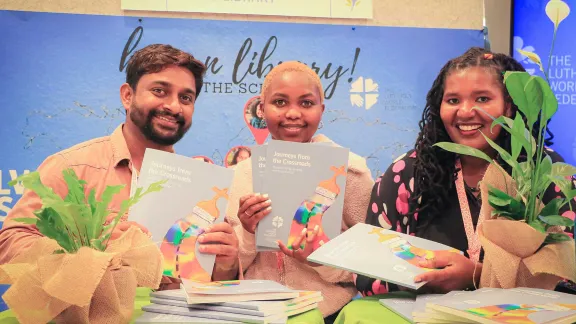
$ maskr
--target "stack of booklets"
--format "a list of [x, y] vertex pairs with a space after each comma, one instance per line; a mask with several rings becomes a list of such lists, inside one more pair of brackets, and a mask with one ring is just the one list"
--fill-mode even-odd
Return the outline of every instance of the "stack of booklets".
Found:
[[367, 224], [359, 223], [320, 247], [308, 256], [307, 260], [316, 263], [337, 268], [413, 289], [418, 289], [427, 283], [423, 282], [415, 283], [414, 279], [417, 275], [431, 270], [419, 266], [420, 261], [434, 257], [434, 251], [444, 250], [457, 253], [461, 252], [443, 244], [385, 229]]
[[576, 296], [569, 294], [553, 291], [529, 288], [498, 289], [494, 288], [483, 288], [473, 291], [456, 291], [443, 295], [420, 295], [413, 297], [380, 299], [380, 303], [403, 318], [412, 323], [446, 324], [451, 323], [507, 323], [530, 324], [567, 324], [576, 322]]
[[288, 317], [300, 314], [315, 309], [323, 298], [320, 292], [304, 291], [295, 291], [273, 281], [259, 280], [226, 281], [205, 283], [183, 280], [182, 289], [151, 292], [151, 304], [143, 307], [144, 314], [136, 320], [136, 323], [272, 323], [286, 323]]
[[[328, 143], [298, 143], [272, 140], [267, 144], [252, 147], [252, 156], [253, 193], [267, 194], [272, 202], [270, 214], [259, 222], [256, 232], [256, 241], [257, 251], [279, 251], [277, 240], [282, 241], [289, 249], [305, 229], [310, 233], [318, 226], [318, 234], [312, 243], [315, 248], [325, 243], [341, 233], [341, 228], [349, 155], [349, 149]], [[301, 244], [302, 249], [307, 244], [305, 239]]]

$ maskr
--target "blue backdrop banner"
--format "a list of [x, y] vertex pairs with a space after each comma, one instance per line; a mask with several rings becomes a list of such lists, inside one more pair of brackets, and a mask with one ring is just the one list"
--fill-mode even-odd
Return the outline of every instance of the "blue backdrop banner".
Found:
[[[574, 125], [576, 118], [576, 43], [574, 39], [574, 31], [576, 31], [576, 7], [571, 7], [572, 13], [560, 23], [557, 33], [550, 66], [549, 77], [552, 89], [556, 95], [560, 108], [549, 126], [554, 135], [554, 144], [552, 148], [563, 156], [566, 161], [572, 164], [576, 164], [576, 132]], [[537, 53], [543, 61], [544, 68], [548, 67], [548, 62], [554, 31], [554, 25], [546, 14], [545, 7], [549, 1], [533, 0], [514, 1], [514, 23], [513, 54], [515, 58], [521, 62], [530, 73], [544, 77], [538, 66], [516, 50], [521, 49]], [[575, 6], [575, 1], [563, 1], [569, 5]]]
[[481, 30], [431, 29], [222, 21], [82, 15], [0, 11], [0, 28], [2, 35], [0, 46], [0, 78], [2, 117], [1, 137], [3, 154], [0, 160], [0, 224], [22, 193], [22, 187], [11, 188], [6, 183], [28, 170], [33, 170], [49, 155], [82, 141], [108, 134], [126, 118], [119, 97], [119, 87], [124, 82], [126, 62], [133, 51], [152, 43], [167, 43], [190, 52], [209, 66], [204, 88], [196, 104], [192, 128], [176, 146], [177, 153], [188, 156], [206, 156], [218, 164], [225, 164], [227, 152], [238, 145], [255, 145], [255, 139], [244, 118], [246, 101], [259, 93], [263, 79], [270, 69], [281, 61], [298, 60], [314, 68], [322, 79], [327, 100], [320, 132], [367, 159], [373, 177], [379, 176], [396, 157], [413, 147], [426, 95], [436, 75], [447, 60], [461, 54], [472, 46], [483, 46], [483, 35]]

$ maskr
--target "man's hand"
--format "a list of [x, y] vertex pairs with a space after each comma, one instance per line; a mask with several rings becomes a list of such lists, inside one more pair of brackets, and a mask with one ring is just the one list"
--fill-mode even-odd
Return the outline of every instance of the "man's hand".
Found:
[[199, 249], [201, 253], [217, 255], [212, 278], [216, 281], [236, 279], [238, 272], [238, 249], [239, 243], [235, 233], [231, 225], [226, 222], [224, 222], [207, 227], [203, 234], [199, 236], [198, 240], [200, 243]]

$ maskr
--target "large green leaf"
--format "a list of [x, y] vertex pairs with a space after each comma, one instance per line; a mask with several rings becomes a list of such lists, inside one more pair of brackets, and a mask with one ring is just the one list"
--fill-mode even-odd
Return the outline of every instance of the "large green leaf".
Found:
[[482, 159], [490, 163], [494, 162], [488, 155], [481, 151], [477, 149], [467, 146], [460, 144], [449, 142], [440, 142], [433, 145], [437, 146], [447, 151], [458, 154], [463, 155], [471, 156]]
[[541, 120], [541, 124], [547, 123], [558, 110], [558, 102], [549, 84], [545, 80], [540, 77], [536, 77], [535, 80], [538, 84], [538, 87], [542, 93], [543, 97], [543, 103], [541, 107], [542, 111]]
[[565, 198], [555, 198], [548, 202], [545, 206], [540, 212], [540, 216], [545, 216], [558, 215], [561, 207], [565, 202]]
[[572, 176], [576, 175], [576, 167], [566, 163], [560, 162], [555, 162], [552, 166], [551, 176], [560, 176], [564, 177], [568, 176]]
[[530, 226], [542, 233], [545, 233], [546, 231], [546, 229], [544, 225], [539, 221], [534, 221], [529, 223]]
[[26, 217], [24, 218], [17, 218], [13, 219], [13, 221], [21, 223], [30, 225], [34, 225], [37, 223], [38, 219], [39, 218], [30, 217]]
[[563, 177], [554, 176], [548, 175], [548, 178], [555, 184], [560, 188], [563, 194], [566, 199], [571, 199], [575, 197], [573, 187], [572, 181]]
[[[512, 98], [514, 103], [527, 119], [529, 128], [531, 129], [538, 117], [538, 112], [540, 109], [541, 105], [537, 107], [537, 110], [532, 109], [534, 102], [533, 103], [534, 95], [528, 95], [529, 89], [527, 88], [533, 77], [529, 73], [525, 72], [507, 71], [504, 76], [504, 82], [509, 93]], [[530, 89], [534, 87], [534, 85], [530, 85]]]
[[532, 190], [536, 191], [537, 195], [541, 195], [547, 190], [551, 183], [551, 181], [548, 176], [552, 173], [552, 159], [548, 155], [543, 158], [538, 170], [538, 182], [535, 188], [532, 188]]
[[117, 185], [115, 186], [107, 186], [101, 196], [101, 200], [96, 203], [96, 210], [93, 216], [91, 223], [91, 239], [100, 236], [103, 231], [103, 225], [107, 217], [110, 213], [109, 206], [114, 196], [120, 192], [125, 186], [123, 185]]
[[77, 204], [83, 204], [85, 201], [85, 196], [84, 192], [86, 181], [79, 179], [73, 169], [64, 169], [62, 172], [65, 181], [67, 185], [68, 190], [68, 194], [65, 198], [64, 201]]
[[503, 160], [513, 168], [518, 170], [520, 172], [521, 170], [516, 160], [512, 158], [512, 156], [505, 150], [493, 141], [486, 135], [484, 133], [480, 132], [484, 137], [490, 146], [498, 152]]
[[570, 227], [574, 226], [574, 221], [566, 217], [565, 217], [558, 215], [552, 215], [548, 216], [539, 216], [538, 218], [543, 222], [551, 226], [563, 226]]
[[[499, 125], [511, 135], [513, 140], [517, 141], [517, 143], [512, 142], [514, 153], [514, 147], [518, 142], [523, 147], [529, 156], [534, 156], [536, 149], [536, 142], [530, 133], [530, 131], [524, 127], [524, 122], [520, 114], [516, 114], [516, 118], [513, 120], [508, 117], [504, 116], [494, 119], [491, 125], [491, 132], [494, 126]], [[515, 159], [517, 159], [517, 155]]]
[[531, 76], [526, 84], [524, 89], [525, 95], [527, 99], [528, 104], [528, 108], [526, 116], [530, 125], [534, 125], [538, 118], [541, 110], [544, 104], [545, 98], [545, 94], [541, 84], [539, 81], [539, 77], [535, 76]]
[[[516, 114], [514, 121], [513, 128], [513, 132], [511, 140], [512, 154], [512, 159], [517, 160], [521, 152], [522, 147], [530, 144], [523, 135], [525, 129], [523, 120], [520, 114]], [[515, 134], [519, 134], [516, 137]], [[524, 141], [527, 144], [523, 144]]]
[[19, 181], [27, 189], [34, 191], [43, 201], [52, 200], [58, 201], [62, 201], [61, 197], [54, 193], [52, 189], [43, 185], [41, 181], [39, 171], [35, 171], [30, 173], [22, 175], [8, 183], [11, 186], [15, 186]]
[[549, 233], [545, 240], [545, 244], [550, 244], [573, 240], [567, 234], [563, 233]]
[[65, 250], [70, 253], [77, 251], [81, 245], [77, 237], [72, 234], [63, 222], [59, 214], [53, 208], [44, 208], [34, 213], [38, 217], [38, 221], [36, 225], [40, 233], [49, 238], [53, 239]]

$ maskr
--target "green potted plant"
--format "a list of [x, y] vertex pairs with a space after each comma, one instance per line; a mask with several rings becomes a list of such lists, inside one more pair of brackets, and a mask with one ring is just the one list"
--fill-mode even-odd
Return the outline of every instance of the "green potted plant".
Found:
[[[570, 203], [576, 196], [576, 192], [573, 188], [571, 178], [576, 172], [576, 167], [565, 163], [554, 162], [545, 154], [544, 135], [550, 120], [558, 110], [558, 102], [549, 85], [548, 73], [558, 25], [569, 15], [569, 7], [562, 0], [550, 0], [546, 7], [546, 13], [554, 25], [554, 34], [547, 72], [537, 54], [518, 50], [539, 66], [546, 79], [523, 72], [506, 72], [504, 76], [505, 85], [519, 111], [513, 120], [504, 116], [493, 118], [492, 127], [499, 125], [511, 136], [511, 151], [507, 151], [482, 133], [488, 143], [511, 169], [511, 176], [495, 161], [482, 151], [462, 145], [447, 142], [437, 143], [440, 148], [457, 154], [473, 156], [485, 160], [490, 164], [481, 183], [482, 205], [480, 215], [483, 221], [478, 226], [477, 233], [485, 253], [480, 287], [512, 288], [518, 286], [552, 289], [560, 279], [574, 280], [576, 275], [574, 240], [564, 232], [563, 228], [574, 226], [574, 220], [559, 215], [559, 210]], [[553, 184], [560, 188], [564, 197], [543, 203], [544, 192]], [[535, 125], [539, 119], [538, 139], [532, 136]], [[479, 113], [487, 113], [477, 106]]]
[[[72, 169], [65, 169], [62, 174], [68, 188], [68, 194], [64, 199], [42, 183], [38, 170], [24, 175], [10, 182], [12, 186], [20, 182], [26, 189], [34, 191], [42, 201], [42, 207], [34, 212], [35, 217], [14, 219], [22, 223], [34, 224], [42, 235], [31, 247], [17, 256], [9, 263], [0, 266], [0, 284], [12, 285], [2, 297], [21, 323], [45, 323], [51, 321], [66, 323], [102, 323], [106, 322], [127, 323], [131, 318], [137, 285], [157, 289], [161, 279], [162, 259], [159, 249], [148, 236], [139, 229], [132, 227], [117, 239], [111, 241], [110, 236], [123, 215], [146, 194], [161, 190], [164, 180], [153, 184], [145, 191], [139, 187], [132, 197], [123, 201], [118, 214], [112, 217], [109, 208], [112, 198], [122, 190], [125, 185], [107, 186], [97, 201], [95, 188], [85, 197], [86, 181], [80, 180]], [[105, 225], [107, 218], [110, 224]]]

